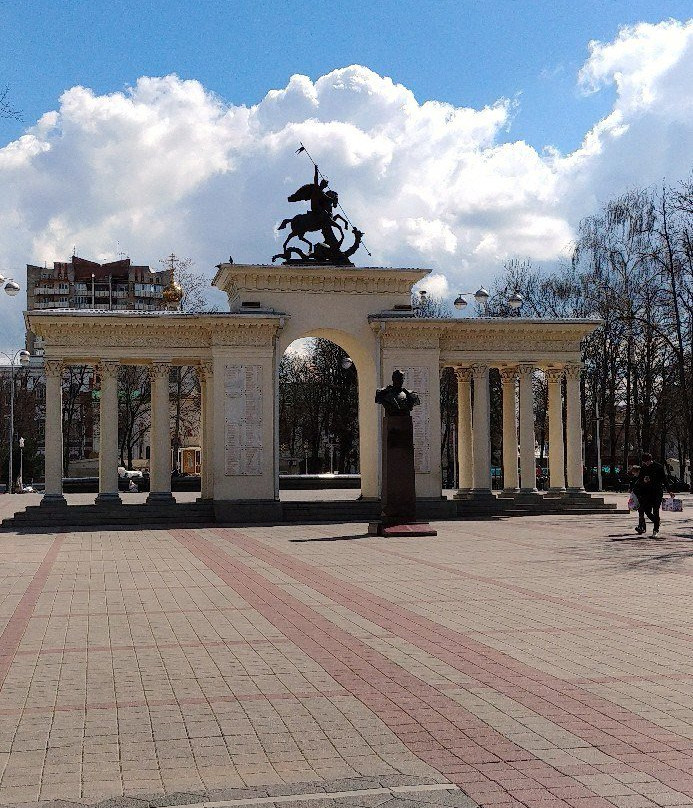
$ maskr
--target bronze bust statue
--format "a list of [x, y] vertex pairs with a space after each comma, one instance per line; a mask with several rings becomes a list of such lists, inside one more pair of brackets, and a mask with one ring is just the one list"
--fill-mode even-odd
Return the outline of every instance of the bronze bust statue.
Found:
[[404, 374], [399, 370], [395, 370], [392, 375], [392, 384], [384, 388], [381, 388], [376, 391], [375, 402], [383, 405], [386, 415], [390, 416], [405, 415], [409, 415], [415, 406], [420, 405], [420, 400], [417, 393], [406, 389], [403, 385], [404, 379]]

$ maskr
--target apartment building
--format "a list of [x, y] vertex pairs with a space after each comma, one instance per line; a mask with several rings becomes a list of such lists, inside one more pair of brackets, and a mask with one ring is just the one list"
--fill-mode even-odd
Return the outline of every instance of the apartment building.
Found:
[[[51, 268], [27, 264], [27, 310], [42, 309], [75, 309], [152, 311], [165, 308], [163, 290], [172, 281], [172, 269], [156, 271], [147, 266], [132, 264], [129, 258], [102, 264], [73, 255], [68, 262], [56, 261]], [[44, 352], [41, 342], [32, 332], [27, 331], [26, 347], [32, 354], [40, 356]]]

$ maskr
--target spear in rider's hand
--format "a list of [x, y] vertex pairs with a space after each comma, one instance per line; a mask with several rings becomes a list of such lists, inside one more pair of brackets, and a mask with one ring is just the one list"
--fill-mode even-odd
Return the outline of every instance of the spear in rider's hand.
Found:
[[[305, 153], [318, 172], [319, 176], [327, 182], [327, 178], [325, 176], [320, 170], [310, 154], [301, 141], [300, 146], [296, 151], [296, 154]], [[353, 230], [355, 230], [354, 226], [340, 202], [337, 202], [338, 207], [342, 212], [346, 220]], [[372, 257], [372, 255], [362, 240], [361, 245], [369, 256]]]

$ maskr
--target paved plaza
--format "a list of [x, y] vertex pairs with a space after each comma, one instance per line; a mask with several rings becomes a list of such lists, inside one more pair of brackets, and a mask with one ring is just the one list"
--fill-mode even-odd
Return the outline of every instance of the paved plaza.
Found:
[[[89, 532], [0, 535], [0, 806], [58, 800], [89, 805], [125, 795], [122, 805], [225, 803], [230, 805], [345, 806], [485, 805], [535, 808], [646, 808], [650, 806], [693, 806], [693, 622], [692, 618], [693, 526], [688, 509], [666, 516], [661, 539], [635, 537], [633, 516], [540, 517], [437, 523], [438, 537], [429, 539], [367, 537], [362, 524]], [[0, 508], [26, 506], [28, 498], [3, 497]]]

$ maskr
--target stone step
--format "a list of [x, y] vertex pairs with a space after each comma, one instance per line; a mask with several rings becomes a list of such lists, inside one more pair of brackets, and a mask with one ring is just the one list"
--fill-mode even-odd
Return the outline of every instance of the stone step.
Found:
[[214, 524], [213, 507], [204, 503], [183, 503], [162, 506], [141, 504], [108, 506], [86, 505], [47, 508], [39, 506], [31, 506], [9, 518], [4, 519], [1, 525], [2, 529], [22, 529], [76, 527], [126, 526], [177, 525], [185, 526], [189, 524]]
[[[80, 505], [50, 508], [31, 506], [2, 521], [0, 529], [11, 530], [82, 528], [110, 526], [132, 527], [210, 525], [217, 523], [213, 505], [208, 503], [176, 503], [169, 505], [123, 504], [114, 506]], [[457, 500], [439, 499], [425, 499], [417, 502], [417, 517], [424, 520], [439, 521], [511, 516], [624, 514], [629, 512], [611, 503], [605, 503], [602, 497], [581, 497], [511, 498], [463, 499]], [[367, 522], [379, 518], [381, 506], [379, 501], [344, 500], [340, 501], [308, 501], [277, 502], [276, 518], [269, 512], [269, 521], [276, 523], [308, 523]], [[248, 522], [247, 512], [240, 510], [237, 518], [225, 521], [241, 524]]]

